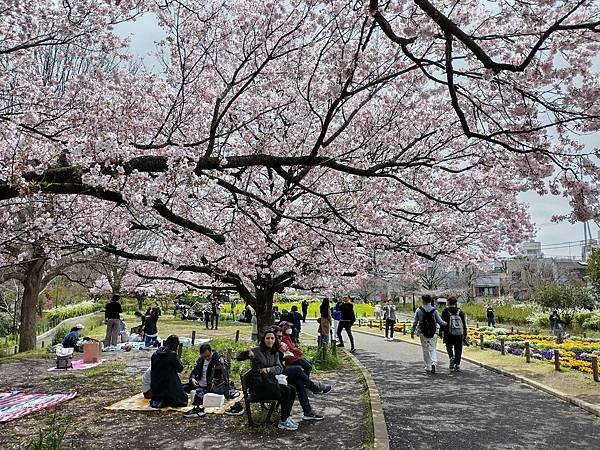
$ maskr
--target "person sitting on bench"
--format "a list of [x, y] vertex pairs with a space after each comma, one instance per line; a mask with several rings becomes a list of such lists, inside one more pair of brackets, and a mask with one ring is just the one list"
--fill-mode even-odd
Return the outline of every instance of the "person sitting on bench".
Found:
[[188, 396], [184, 389], [178, 374], [183, 371], [183, 366], [177, 354], [177, 350], [179, 345], [179, 338], [175, 335], [170, 335], [151, 357], [151, 385], [152, 397], [151, 406], [155, 408], [160, 408], [169, 406], [174, 407], [180, 407], [187, 406], [188, 402]]
[[[308, 377], [303, 369], [298, 365], [293, 365], [289, 366], [286, 364], [283, 370], [282, 374], [287, 376], [287, 380], [288, 384], [293, 386], [296, 390], [298, 398], [303, 410], [303, 420], [312, 420], [319, 421], [325, 418], [318, 414], [312, 407], [308, 398], [307, 389], [316, 394], [325, 394], [331, 391], [331, 386], [315, 382]], [[287, 345], [281, 341], [280, 346], [280, 359], [283, 360], [289, 351]], [[278, 339], [282, 339], [283, 333], [281, 327], [273, 327]]]
[[311, 362], [305, 358], [302, 350], [296, 346], [293, 340], [293, 335], [294, 329], [292, 324], [287, 322], [280, 322], [280, 327], [282, 331], [282, 335], [281, 342], [287, 346], [287, 350], [293, 354], [284, 358], [285, 366], [288, 367], [295, 365], [299, 366], [304, 370], [305, 374], [309, 377], [313, 367]]
[[[253, 377], [260, 375], [272, 376], [282, 374], [283, 370], [279, 357], [279, 343], [274, 330], [266, 330], [263, 335], [260, 341], [260, 345], [248, 351], [244, 351], [237, 355], [236, 359], [240, 361], [250, 359], [252, 363], [252, 369]], [[278, 384], [280, 398], [264, 399], [265, 400], [279, 400], [281, 407], [281, 419], [278, 424], [278, 428], [292, 431], [297, 430], [298, 425], [290, 416], [292, 408], [296, 395], [296, 391], [293, 385], [289, 384], [288, 385]], [[252, 397], [262, 398], [261, 393], [256, 390], [256, 386], [251, 386], [250, 391]]]

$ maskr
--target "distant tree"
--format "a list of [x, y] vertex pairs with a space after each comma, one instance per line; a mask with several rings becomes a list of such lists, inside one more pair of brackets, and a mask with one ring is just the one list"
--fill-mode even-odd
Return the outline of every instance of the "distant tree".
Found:
[[426, 270], [420, 275], [420, 279], [422, 287], [429, 290], [434, 290], [438, 289], [444, 285], [447, 279], [448, 275], [444, 269], [441, 263], [434, 261], [427, 265]]
[[589, 291], [584, 285], [572, 283], [559, 284], [549, 283], [544, 286], [534, 291], [534, 300], [542, 306], [550, 310], [557, 310], [567, 325], [570, 323], [576, 311], [583, 309], [593, 309], [593, 301]]
[[600, 249], [596, 249], [598, 248], [592, 250], [591, 254], [588, 259], [588, 275], [592, 288], [592, 292], [594, 296], [596, 301], [600, 301]]

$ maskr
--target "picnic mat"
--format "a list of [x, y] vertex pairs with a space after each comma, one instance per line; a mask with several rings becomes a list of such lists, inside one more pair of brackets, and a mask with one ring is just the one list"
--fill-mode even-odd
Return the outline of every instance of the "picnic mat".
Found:
[[67, 394], [44, 394], [26, 393], [15, 391], [13, 392], [0, 392], [0, 422], [8, 422], [22, 417], [37, 411], [54, 406], [58, 404], [74, 398], [78, 392]]
[[73, 368], [63, 369], [57, 369], [56, 367], [52, 367], [48, 369], [48, 371], [67, 372], [69, 371], [80, 370], [88, 369], [99, 365], [106, 360], [102, 359], [95, 363], [84, 363], [82, 359], [80, 360], [73, 360], [72, 363]]
[[[150, 400], [144, 398], [142, 393], [139, 393], [133, 396], [117, 402], [104, 408], [108, 410], [146, 411], [157, 411], [158, 409], [150, 407]], [[240, 391], [240, 396], [236, 397], [235, 399], [227, 400], [221, 408], [205, 408], [205, 413], [222, 414], [234, 404], [243, 399], [243, 395]], [[159, 409], [161, 411], [171, 411], [169, 410], [185, 412], [193, 408], [190, 401], [188, 406], [175, 408], [173, 407], [168, 407]]]
[[113, 346], [104, 347], [102, 351], [105, 352], [113, 351], [118, 352], [126, 352], [125, 348], [130, 347], [130, 351], [136, 351], [141, 350], [152, 349], [152, 347], [146, 348], [143, 342], [127, 342], [123, 343], [120, 343]]

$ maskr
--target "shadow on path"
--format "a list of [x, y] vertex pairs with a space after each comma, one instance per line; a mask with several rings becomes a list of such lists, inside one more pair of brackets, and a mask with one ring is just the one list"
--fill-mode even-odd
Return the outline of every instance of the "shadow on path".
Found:
[[523, 449], [600, 448], [600, 419], [572, 405], [503, 376], [467, 363], [462, 364], [463, 373], [449, 372], [447, 355], [438, 353], [438, 372], [434, 375], [425, 373], [420, 347], [404, 343], [388, 343], [379, 338], [357, 333], [357, 357], [370, 371], [379, 389], [384, 406], [384, 412], [392, 449], [477, 449], [500, 448]]

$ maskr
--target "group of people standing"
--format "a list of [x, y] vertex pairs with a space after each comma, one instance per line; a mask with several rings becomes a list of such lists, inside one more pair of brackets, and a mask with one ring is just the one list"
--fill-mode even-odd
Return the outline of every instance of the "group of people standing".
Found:
[[[338, 347], [345, 347], [342, 332], [345, 331], [350, 342], [350, 352], [353, 353], [356, 351], [354, 338], [352, 331], [352, 327], [356, 321], [356, 317], [353, 304], [348, 296], [344, 296], [338, 303], [331, 307], [329, 298], [324, 298], [319, 308], [320, 316], [318, 319], [320, 343], [324, 346], [328, 346], [330, 334], [335, 338]], [[333, 331], [331, 328], [333, 325]]]
[[221, 305], [219, 299], [215, 296], [209, 295], [207, 299], [208, 300], [204, 307], [202, 311], [203, 313], [205, 325], [206, 329], [209, 329], [209, 321], [210, 323], [210, 330], [214, 329], [217, 330], [220, 316], [221, 309]]
[[[123, 311], [120, 301], [120, 296], [117, 294], [113, 294], [110, 301], [105, 305], [105, 319], [107, 327], [104, 342], [105, 347], [114, 346], [124, 341], [124, 331], [126, 331], [125, 324], [121, 318]], [[144, 315], [139, 310], [133, 314], [140, 319], [141, 323], [137, 328], [139, 332], [140, 337], [144, 339], [144, 345], [147, 347], [158, 346], [158, 332], [157, 323], [162, 312], [158, 306], [150, 306]]]

